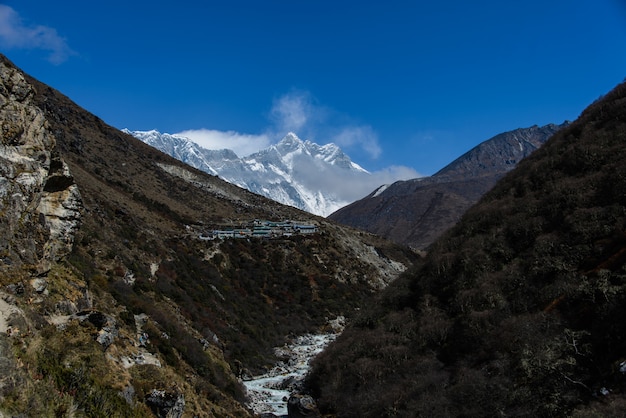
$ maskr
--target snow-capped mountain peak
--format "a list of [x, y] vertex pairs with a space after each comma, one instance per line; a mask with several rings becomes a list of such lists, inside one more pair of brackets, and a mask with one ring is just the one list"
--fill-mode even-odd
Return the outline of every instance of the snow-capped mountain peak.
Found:
[[312, 146], [318, 147], [317, 153], [317, 158], [321, 158], [326, 162], [330, 164], [343, 167], [349, 169], [360, 171], [367, 173], [367, 171], [357, 164], [352, 161], [338, 146], [333, 143], [329, 143], [320, 147], [320, 146], [316, 144], [312, 144]]
[[278, 143], [277, 146], [282, 147], [300, 148], [300, 147], [304, 146], [304, 142], [294, 133], [293, 132], [289, 132]]
[[302, 141], [294, 132], [289, 132], [285, 137], [270, 149], [275, 149], [281, 156], [285, 160], [291, 160], [293, 156], [303, 154], [322, 161], [327, 164], [337, 166], [349, 170], [355, 170], [367, 173], [367, 171], [357, 164], [351, 161], [351, 159], [342, 151], [340, 147], [333, 143], [329, 143], [324, 145], [320, 145], [309, 140]]
[[217, 175], [234, 184], [279, 202], [293, 206], [324, 217], [353, 201], [342, 197], [340, 183], [336, 179], [350, 177], [351, 179], [369, 177], [369, 173], [353, 161], [335, 144], [320, 145], [308, 140], [303, 141], [295, 133], [290, 132], [278, 142], [265, 149], [239, 159], [232, 150], [210, 150], [203, 148], [189, 139], [179, 135], [172, 135], [155, 131], [135, 131], [123, 130], [144, 142], [176, 158], [210, 174]]

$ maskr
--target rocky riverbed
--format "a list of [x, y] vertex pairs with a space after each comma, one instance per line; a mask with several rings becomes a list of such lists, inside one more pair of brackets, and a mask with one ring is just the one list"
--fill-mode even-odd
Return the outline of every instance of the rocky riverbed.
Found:
[[273, 414], [279, 417], [288, 417], [287, 402], [291, 394], [298, 391], [302, 381], [308, 370], [310, 361], [326, 347], [330, 342], [334, 340], [343, 328], [343, 318], [337, 318], [331, 326], [334, 332], [319, 334], [310, 334], [297, 337], [281, 347], [275, 348], [276, 357], [281, 360], [267, 373], [243, 381], [248, 393], [249, 402], [248, 406], [257, 414]]

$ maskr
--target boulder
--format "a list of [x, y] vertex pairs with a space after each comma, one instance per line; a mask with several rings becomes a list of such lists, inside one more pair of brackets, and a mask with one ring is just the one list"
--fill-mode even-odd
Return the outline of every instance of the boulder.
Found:
[[96, 337], [96, 341], [103, 346], [104, 350], [112, 344], [119, 333], [116, 320], [112, 317], [98, 311], [93, 310], [91, 311], [82, 311], [72, 316], [82, 322], [87, 321], [93, 325], [98, 331]]
[[314, 400], [310, 395], [296, 394], [292, 394], [289, 399], [287, 404], [288, 414], [288, 418], [317, 418], [321, 417], [320, 413]]
[[145, 402], [155, 415], [160, 418], [180, 418], [183, 414], [185, 404], [184, 395], [179, 393], [172, 392], [168, 392], [164, 390], [153, 389], [145, 398]]

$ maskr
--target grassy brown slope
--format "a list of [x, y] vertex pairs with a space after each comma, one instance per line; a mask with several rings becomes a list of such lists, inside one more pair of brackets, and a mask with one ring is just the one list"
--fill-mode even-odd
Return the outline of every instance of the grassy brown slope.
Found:
[[419, 416], [621, 416], [625, 403], [626, 378], [619, 368], [626, 352], [626, 266], [626, 84], [621, 85], [588, 108], [573, 125], [559, 132], [539, 150], [525, 160], [462, 218], [461, 222], [433, 245], [423, 266], [397, 281], [316, 361], [308, 383], [325, 411], [342, 417]]
[[[314, 330], [336, 315], [351, 316], [365, 298], [394, 277], [384, 265], [399, 262], [409, 265], [416, 256], [407, 250], [373, 236], [350, 230], [290, 207], [281, 205], [198, 171], [113, 128], [50, 87], [26, 76], [37, 92], [34, 99], [56, 140], [55, 152], [67, 163], [84, 201], [82, 224], [76, 235], [72, 254], [53, 267], [46, 278], [49, 292], [41, 296], [32, 289], [30, 271], [18, 271], [0, 278], [0, 284], [26, 290], [15, 294], [15, 302], [33, 325], [33, 333], [15, 338], [15, 351], [23, 370], [24, 391], [18, 384], [0, 392], [1, 411], [18, 414], [27, 409], [38, 416], [61, 414], [76, 407], [79, 414], [97, 409], [98, 396], [111, 405], [100, 409], [100, 416], [142, 416], [151, 414], [143, 402], [154, 388], [184, 394], [186, 415], [245, 416], [242, 389], [235, 374], [260, 371], [275, 361], [271, 347], [282, 345], [287, 335]], [[256, 218], [275, 220], [293, 219], [318, 222], [322, 229], [320, 234], [273, 240], [206, 241], [198, 239], [200, 233], [220, 225], [236, 225]], [[65, 329], [48, 324], [51, 319], [69, 314], [61, 308], [80, 304], [114, 318], [119, 334], [105, 352], [95, 340], [99, 329], [71, 318]], [[119, 359], [136, 353], [137, 339], [133, 314], [149, 314], [144, 330], [149, 336], [148, 350], [157, 356], [164, 367], [143, 366], [124, 369]], [[135, 388], [131, 406], [118, 395], [123, 389]], [[52, 403], [48, 396], [65, 395], [60, 404]], [[0, 64], [13, 67], [1, 54]]]

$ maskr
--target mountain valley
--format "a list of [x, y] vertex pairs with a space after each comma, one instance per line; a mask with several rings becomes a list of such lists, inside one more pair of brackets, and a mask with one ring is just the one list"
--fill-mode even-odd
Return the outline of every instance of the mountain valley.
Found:
[[[4, 332], [0, 332], [0, 413], [7, 415], [56, 416], [251, 416], [241, 378], [268, 371], [276, 361], [272, 348], [283, 344], [289, 336], [317, 332], [338, 316], [352, 317], [364, 302], [417, 261], [415, 253], [387, 241], [259, 196], [191, 167], [111, 127], [58, 92], [21, 72], [4, 57], [0, 57], [0, 119], [2, 130], [0, 168], [2, 188], [0, 218], [0, 323]], [[207, 238], [210, 230], [241, 227], [257, 220], [280, 222], [288, 220], [317, 227], [314, 234], [295, 233], [274, 238]]]
[[[335, 222], [335, 214], [327, 219], [252, 192], [181, 161], [175, 153], [193, 146], [184, 140], [163, 151], [109, 125], [52, 88], [36, 80], [0, 56], [0, 416], [93, 417], [255, 417], [244, 381], [254, 376], [272, 376], [293, 341], [314, 352], [318, 334], [336, 333], [287, 402], [289, 417], [322, 417], [622, 416], [626, 402], [626, 182], [626, 84], [621, 84], [591, 105], [572, 123], [518, 129], [486, 141], [431, 177], [392, 184], [349, 206], [352, 220], [362, 217], [398, 244], [376, 234]], [[294, 167], [326, 161], [360, 173], [359, 167], [332, 150], [289, 135], [259, 158], [279, 168], [289, 154]], [[212, 155], [195, 152], [199, 160], [233, 162], [228, 170], [238, 171], [243, 161], [225, 149]], [[304, 412], [292, 406], [313, 406]]]
[[241, 159], [231, 150], [211, 150], [203, 148], [186, 137], [164, 134], [154, 131], [125, 131], [146, 143], [196, 168], [224, 179], [231, 183], [274, 200], [386, 238], [417, 250], [423, 250], [457, 222], [464, 212], [475, 203], [505, 174], [513, 169], [519, 161], [528, 156], [556, 132], [569, 124], [565, 122], [560, 125], [533, 126], [499, 134], [473, 148], [431, 176], [399, 181], [392, 184], [376, 185], [376, 190], [364, 191], [359, 197], [371, 191], [368, 195], [355, 201], [349, 201], [339, 196], [337, 184], [362, 185], [373, 184], [370, 173], [354, 163], [334, 144], [320, 145], [299, 139], [294, 133], [289, 133], [278, 144]]

